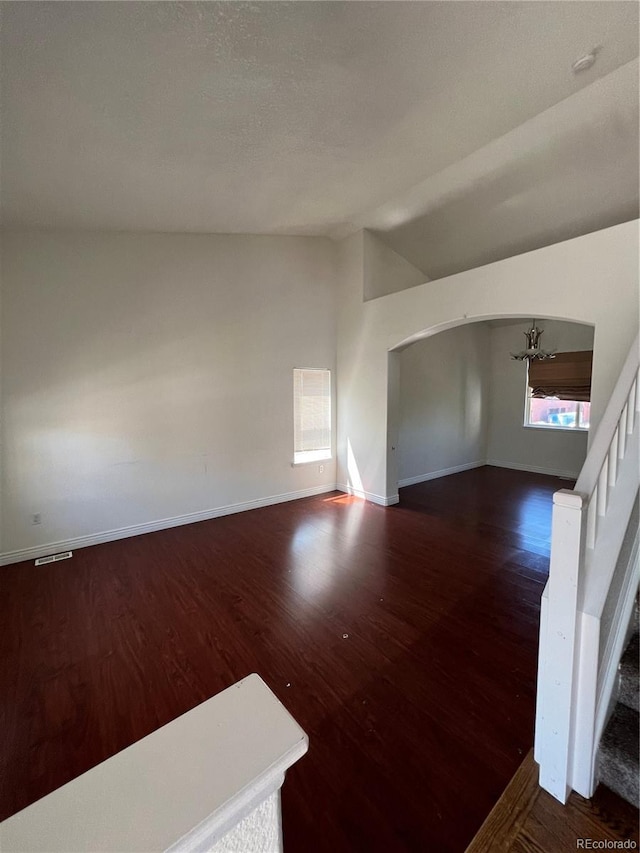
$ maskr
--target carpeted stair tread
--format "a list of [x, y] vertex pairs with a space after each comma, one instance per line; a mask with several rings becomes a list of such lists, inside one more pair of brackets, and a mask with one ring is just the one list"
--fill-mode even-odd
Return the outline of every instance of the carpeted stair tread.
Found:
[[598, 763], [600, 782], [605, 785], [637, 808], [639, 799], [639, 745], [639, 729], [640, 717], [638, 712], [618, 702], [603, 736], [600, 746]]
[[639, 657], [640, 653], [639, 634], [635, 633], [631, 639], [620, 661], [620, 693], [617, 701], [639, 712], [639, 690], [640, 686], [639, 675]]

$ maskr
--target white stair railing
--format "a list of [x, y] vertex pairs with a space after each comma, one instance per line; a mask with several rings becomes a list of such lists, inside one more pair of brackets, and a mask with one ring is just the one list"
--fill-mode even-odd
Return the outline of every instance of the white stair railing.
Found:
[[[593, 793], [595, 757], [600, 736], [614, 680], [603, 668], [610, 668], [624, 641], [624, 632], [619, 630], [619, 622], [629, 616], [637, 583], [637, 548], [630, 547], [627, 562], [621, 566], [619, 558], [629, 534], [629, 522], [640, 482], [640, 464], [638, 456], [640, 409], [639, 340], [635, 339], [597, 431], [574, 490], [561, 490], [554, 495], [549, 581], [542, 596], [536, 720], [535, 757], [540, 766], [540, 785], [564, 804], [571, 788], [588, 797]], [[611, 603], [611, 590], [617, 600]]]

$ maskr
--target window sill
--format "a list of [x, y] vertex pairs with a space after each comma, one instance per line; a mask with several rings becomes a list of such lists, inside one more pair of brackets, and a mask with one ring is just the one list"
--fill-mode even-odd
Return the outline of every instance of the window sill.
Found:
[[300, 467], [317, 464], [322, 464], [330, 462], [334, 459], [332, 455], [314, 458], [306, 459], [299, 461], [291, 461], [291, 467], [295, 468]]
[[556, 425], [523, 424], [523, 427], [527, 429], [532, 429], [546, 431], [560, 431], [572, 433], [579, 433], [581, 434], [589, 432], [589, 428], [581, 427], [571, 427]]

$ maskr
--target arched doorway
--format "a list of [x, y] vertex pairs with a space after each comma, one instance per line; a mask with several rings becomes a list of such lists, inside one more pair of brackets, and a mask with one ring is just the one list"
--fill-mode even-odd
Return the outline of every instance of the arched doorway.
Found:
[[[510, 359], [510, 353], [522, 348], [523, 333], [531, 324], [531, 316], [498, 316], [468, 319], [424, 330], [398, 343], [388, 353], [387, 426], [387, 474], [388, 494], [404, 486], [486, 464], [570, 478], [576, 478], [586, 454], [589, 432], [576, 422], [573, 430], [570, 415], [556, 416], [557, 424], [529, 422], [527, 395], [527, 364]], [[537, 324], [545, 330], [545, 347], [559, 352], [593, 350], [594, 326], [570, 319], [546, 318]]]

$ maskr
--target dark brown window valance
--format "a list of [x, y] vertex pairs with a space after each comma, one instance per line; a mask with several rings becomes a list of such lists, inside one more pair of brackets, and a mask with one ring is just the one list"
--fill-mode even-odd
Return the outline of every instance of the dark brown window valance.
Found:
[[583, 402], [590, 402], [592, 359], [593, 351], [578, 351], [572, 352], [556, 353], [555, 358], [546, 360], [532, 360], [529, 365], [529, 384], [533, 398], [556, 397], [562, 400], [573, 400]]

